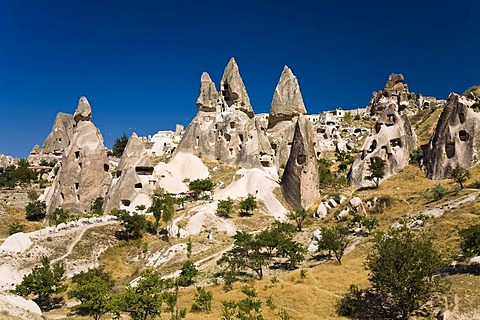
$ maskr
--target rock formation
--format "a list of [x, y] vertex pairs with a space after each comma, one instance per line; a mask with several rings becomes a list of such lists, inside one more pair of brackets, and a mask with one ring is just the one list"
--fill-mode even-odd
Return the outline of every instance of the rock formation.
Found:
[[480, 139], [478, 138], [480, 133], [480, 99], [470, 96], [469, 98], [452, 93], [449, 97], [437, 124], [434, 134], [426, 148], [424, 162], [423, 160], [424, 169], [428, 177], [432, 179], [442, 179], [449, 178], [452, 170], [457, 167], [468, 169], [480, 161]]
[[291, 150], [285, 169], [281, 182], [282, 193], [287, 201], [292, 207], [308, 209], [319, 198], [318, 177], [318, 167], [314, 147], [314, 143], [316, 136], [313, 126], [309, 120], [303, 115], [299, 115], [295, 127], [293, 140]]
[[82, 214], [89, 211], [91, 205], [97, 197], [104, 197], [107, 191], [111, 181], [111, 176], [109, 172], [109, 164], [106, 153], [106, 149], [103, 144], [103, 138], [100, 132], [91, 121], [91, 110], [86, 97], [81, 97], [76, 111], [74, 116], [75, 122], [74, 131], [69, 145], [65, 150], [61, 161], [61, 165], [57, 175], [45, 199], [47, 203], [47, 213], [53, 212], [56, 208], [61, 207], [73, 214]]
[[371, 174], [369, 168], [371, 163], [377, 159], [383, 160], [385, 164], [384, 171], [384, 177], [381, 181], [395, 174], [405, 167], [409, 162], [411, 152], [415, 149], [416, 143], [416, 136], [411, 127], [410, 122], [405, 114], [398, 111], [398, 103], [392, 103], [382, 110], [375, 125], [374, 133], [366, 139], [360, 151], [350, 169], [349, 175], [349, 180], [352, 185], [360, 187], [372, 186], [374, 183], [365, 178]]
[[157, 181], [153, 175], [154, 169], [144, 145], [141, 139], [134, 133], [133, 133], [128, 142], [117, 168], [116, 176], [113, 180], [109, 191], [105, 198], [104, 211], [109, 212], [114, 208], [120, 208], [122, 205], [133, 211], [136, 205], [141, 204], [145, 204], [148, 208], [150, 201], [149, 197], [156, 187]]
[[240, 76], [236, 62], [232, 57], [226, 68], [221, 83], [221, 92], [217, 92], [213, 83], [207, 73], [202, 73], [200, 92], [197, 101], [198, 113], [186, 130], [175, 152], [189, 152], [213, 160], [218, 160], [227, 164], [242, 166], [247, 168], [273, 165], [272, 162], [261, 162], [261, 158], [266, 159], [273, 159], [273, 153], [268, 145], [265, 130], [258, 130], [259, 125], [253, 115], [253, 111], [244, 85]]
[[273, 96], [268, 121], [268, 134], [271, 146], [274, 152], [277, 167], [284, 166], [288, 160], [293, 139], [295, 128], [296, 120], [299, 115], [306, 115], [306, 110], [297, 79], [289, 68], [286, 65], [283, 70]]
[[38, 164], [41, 160], [52, 161], [57, 161], [62, 156], [65, 149], [68, 146], [73, 135], [74, 127], [75, 123], [73, 115], [61, 112], [59, 112], [56, 117], [51, 131], [45, 140], [42, 147], [36, 146], [32, 149], [28, 158], [29, 162]]
[[9, 166], [14, 165], [18, 162], [19, 159], [16, 159], [10, 156], [2, 154], [0, 154], [0, 168], [4, 168]]

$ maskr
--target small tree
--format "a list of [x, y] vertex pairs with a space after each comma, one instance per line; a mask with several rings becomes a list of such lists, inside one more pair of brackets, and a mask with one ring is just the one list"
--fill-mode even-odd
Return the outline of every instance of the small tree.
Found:
[[331, 227], [326, 226], [321, 228], [321, 238], [318, 244], [318, 250], [327, 250], [329, 256], [331, 256], [332, 251], [335, 257], [339, 264], [341, 264], [341, 260], [346, 249], [349, 243], [348, 237], [346, 232], [335, 225]]
[[210, 291], [205, 290], [203, 287], [198, 287], [196, 288], [197, 292], [196, 293], [194, 302], [191, 308], [191, 311], [194, 312], [204, 311], [206, 313], [210, 313], [211, 311], [211, 305], [213, 297], [213, 293]]
[[[159, 221], [161, 219], [168, 224], [172, 220], [174, 213], [174, 209], [175, 199], [169, 194], [165, 192], [165, 190], [160, 188], [156, 190], [152, 196], [152, 203], [149, 209], [153, 214], [155, 219], [155, 230], [158, 231]], [[170, 235], [167, 229], [167, 237]]]
[[307, 212], [305, 209], [301, 208], [299, 209], [298, 209], [293, 212], [288, 213], [287, 217], [291, 220], [295, 221], [295, 222], [297, 226], [297, 229], [300, 233], [302, 230], [302, 225], [304, 221], [307, 217]]
[[133, 239], [137, 239], [142, 237], [142, 233], [147, 227], [147, 222], [146, 217], [135, 212], [131, 213], [125, 210], [118, 210], [117, 213], [118, 218], [124, 228], [124, 236], [126, 240]]
[[217, 215], [221, 217], [227, 218], [231, 218], [230, 217], [233, 207], [233, 200], [229, 197], [228, 196], [227, 200], [219, 200], [218, 204], [217, 205]]
[[371, 161], [370, 166], [369, 164], [370, 175], [366, 177], [369, 180], [373, 181], [375, 184], [376, 188], [378, 188], [381, 179], [384, 177], [385, 163], [382, 159], [378, 158], [372, 158]]
[[480, 225], [477, 224], [461, 230], [459, 232], [460, 237], [462, 238], [461, 247], [462, 251], [467, 257], [471, 257], [480, 254]]
[[50, 309], [54, 304], [54, 300], [52, 300], [52, 295], [66, 291], [66, 287], [62, 282], [64, 279], [64, 267], [60, 264], [50, 265], [50, 261], [48, 257], [42, 256], [40, 260], [41, 266], [34, 267], [31, 273], [23, 277], [22, 282], [12, 291], [16, 294], [25, 297], [33, 297], [33, 300], [44, 310]]
[[185, 287], [193, 284], [193, 279], [198, 275], [198, 271], [194, 263], [190, 260], [188, 260], [183, 264], [180, 275], [178, 280], [178, 284]]
[[56, 208], [53, 212], [48, 215], [48, 221], [49, 225], [54, 226], [52, 225], [57, 225], [61, 223], [66, 223], [70, 218], [69, 212], [68, 211], [63, 209], [64, 208]]
[[93, 202], [90, 208], [91, 213], [94, 215], [99, 216], [103, 215], [104, 212], [103, 211], [104, 198], [102, 197], [97, 197]]
[[25, 208], [26, 212], [26, 219], [30, 221], [38, 221], [45, 218], [46, 214], [46, 206], [45, 202], [34, 200], [36, 201], [33, 201], [29, 202]]
[[99, 320], [102, 316], [110, 311], [110, 305], [112, 296], [111, 292], [113, 288], [114, 282], [110, 274], [102, 268], [96, 268], [73, 275], [72, 282], [77, 286], [68, 292], [69, 297], [77, 298], [81, 303], [76, 308], [80, 314], [92, 316], [95, 320]]
[[251, 211], [252, 211], [257, 208], [257, 202], [255, 196], [248, 194], [247, 198], [246, 198], [240, 202], [240, 208], [242, 212], [242, 214], [247, 215], [252, 215]]
[[122, 156], [129, 139], [124, 132], [123, 135], [119, 138], [115, 139], [112, 149], [112, 154], [114, 157], [118, 157], [118, 158]]
[[451, 173], [451, 179], [452, 179], [457, 183], [459, 183], [461, 189], [465, 188], [464, 187], [463, 183], [467, 181], [468, 180], [470, 176], [470, 172], [467, 170], [463, 168], [458, 167], [454, 169], [453, 169]]
[[193, 181], [189, 182], [189, 189], [195, 191], [197, 197], [201, 196], [205, 191], [212, 191], [214, 186], [214, 185], [213, 181], [209, 178], [205, 178], [207, 179], [197, 179]]

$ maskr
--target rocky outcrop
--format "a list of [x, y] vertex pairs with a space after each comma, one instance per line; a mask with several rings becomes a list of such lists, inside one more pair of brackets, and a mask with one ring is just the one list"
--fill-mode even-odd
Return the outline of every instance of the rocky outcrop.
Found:
[[47, 213], [53, 212], [56, 208], [61, 207], [73, 214], [82, 214], [89, 211], [91, 205], [97, 197], [104, 197], [107, 191], [111, 181], [111, 176], [109, 172], [109, 163], [106, 153], [106, 149], [103, 144], [103, 138], [100, 132], [91, 121], [91, 110], [86, 97], [81, 97], [74, 117], [75, 121], [75, 126], [72, 138], [69, 145], [65, 150], [61, 161], [61, 165], [57, 175], [47, 195], [45, 197], [47, 204]]
[[306, 110], [297, 79], [289, 68], [285, 65], [275, 90], [272, 101], [268, 119], [268, 134], [270, 141], [271, 147], [274, 153], [277, 167], [281, 167], [285, 166], [289, 156], [298, 115], [306, 115]]
[[116, 175], [113, 180], [109, 191], [105, 198], [104, 211], [109, 212], [114, 208], [119, 208], [122, 206], [128, 207], [132, 212], [137, 204], [144, 204], [148, 207], [150, 203], [150, 196], [156, 187], [157, 180], [153, 175], [154, 167], [151, 162], [142, 140], [134, 133], [133, 133], [128, 142], [117, 168]]
[[468, 169], [480, 161], [480, 99], [471, 96], [469, 98], [452, 93], [449, 97], [437, 124], [434, 134], [425, 150], [425, 157], [423, 163], [425, 172], [430, 179], [442, 179], [449, 178], [452, 170], [457, 167]]
[[234, 108], [235, 110], [239, 110], [247, 114], [251, 118], [253, 118], [254, 114], [246, 88], [240, 75], [238, 66], [234, 58], [232, 57], [226, 67], [220, 84], [220, 92], [226, 104], [229, 108]]
[[261, 125], [253, 116], [253, 111], [244, 85], [240, 76], [236, 62], [232, 57], [226, 68], [221, 83], [221, 92], [217, 93], [214, 85], [207, 73], [202, 74], [199, 98], [197, 100], [198, 113], [187, 128], [175, 152], [189, 152], [211, 160], [217, 160], [230, 165], [236, 165], [248, 168], [273, 165], [273, 152], [270, 147], [265, 133], [266, 129], [262, 130]]
[[301, 114], [306, 115], [306, 110], [301, 93], [297, 78], [287, 66], [285, 65], [275, 90], [269, 114], [269, 128], [273, 128], [278, 121], [291, 120]]
[[14, 165], [18, 162], [19, 159], [16, 159], [10, 156], [2, 154], [0, 154], [0, 168], [4, 168], [9, 166]]
[[295, 128], [291, 150], [285, 169], [281, 182], [282, 193], [287, 201], [292, 207], [308, 209], [319, 198], [318, 177], [318, 167], [314, 147], [314, 143], [316, 135], [313, 126], [307, 118], [303, 115], [299, 115]]
[[361, 150], [351, 167], [348, 175], [350, 184], [359, 187], [374, 186], [373, 182], [367, 179], [370, 174], [370, 164], [378, 159], [384, 160], [384, 177], [380, 182], [395, 174], [405, 167], [409, 162], [411, 152], [416, 148], [416, 135], [411, 127], [409, 119], [404, 113], [398, 112], [398, 104], [392, 103], [382, 110], [375, 125], [374, 133], [366, 139]]

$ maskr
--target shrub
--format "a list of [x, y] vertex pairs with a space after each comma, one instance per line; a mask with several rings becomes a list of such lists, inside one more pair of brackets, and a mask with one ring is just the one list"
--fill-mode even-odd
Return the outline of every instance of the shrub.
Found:
[[257, 204], [255, 196], [248, 194], [247, 198], [246, 198], [240, 202], [240, 208], [243, 215], [249, 215], [253, 214], [250, 212], [257, 208]]
[[19, 221], [13, 221], [9, 226], [9, 235], [11, 235], [19, 232], [23, 232], [26, 230], [26, 226]]
[[461, 247], [462, 251], [465, 255], [469, 257], [474, 256], [480, 254], [480, 225], [477, 224], [461, 230], [459, 232], [460, 237], [462, 238]]
[[431, 189], [431, 192], [434, 200], [437, 201], [443, 198], [447, 193], [447, 191], [442, 185], [438, 184]]
[[458, 167], [454, 169], [453, 169], [451, 173], [451, 179], [452, 179], [459, 184], [461, 189], [465, 188], [464, 187], [463, 183], [467, 181], [470, 176], [470, 172], [467, 170], [463, 168]]
[[26, 219], [30, 221], [38, 221], [46, 217], [46, 206], [45, 202], [34, 200], [36, 201], [29, 202], [25, 208], [26, 212]]
[[233, 207], [233, 200], [229, 197], [228, 196], [227, 200], [219, 200], [217, 207], [217, 215], [221, 217], [228, 218], [230, 217]]
[[211, 311], [211, 305], [213, 297], [213, 293], [210, 291], [205, 290], [203, 287], [198, 287], [196, 288], [197, 292], [196, 293], [194, 302], [191, 308], [192, 313], [193, 312], [198, 312], [203, 311], [206, 313], [210, 313]]
[[125, 149], [129, 139], [128, 138], [124, 132], [123, 135], [119, 138], [115, 139], [114, 144], [113, 142], [112, 152], [111, 152], [114, 157], [120, 157], [123, 155], [124, 149]]

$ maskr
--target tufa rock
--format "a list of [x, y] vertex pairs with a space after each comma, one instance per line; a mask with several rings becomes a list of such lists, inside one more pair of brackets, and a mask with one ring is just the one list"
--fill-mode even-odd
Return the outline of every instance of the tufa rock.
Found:
[[216, 112], [220, 111], [220, 108], [223, 100], [219, 99], [219, 95], [212, 80], [207, 72], [203, 72], [201, 76], [201, 82], [199, 96], [196, 103], [199, 111], [210, 112]]
[[369, 168], [371, 163], [377, 159], [383, 160], [385, 164], [384, 171], [384, 177], [381, 181], [395, 174], [405, 167], [409, 162], [411, 152], [416, 148], [416, 135], [411, 127], [410, 122], [407, 116], [398, 112], [397, 104], [393, 103], [382, 111], [375, 125], [374, 133], [366, 139], [363, 146], [351, 167], [348, 175], [351, 185], [359, 187], [365, 187], [374, 185], [374, 183], [366, 178], [371, 174]]
[[234, 58], [232, 57], [226, 67], [220, 84], [220, 92], [226, 104], [229, 108], [233, 108], [241, 111], [247, 114], [249, 118], [253, 118], [254, 114], [246, 88], [240, 75], [238, 66]]
[[82, 96], [79, 100], [77, 108], [74, 115], [74, 120], [77, 124], [82, 121], [90, 121], [92, 113], [90, 105], [86, 97]]
[[428, 177], [432, 179], [444, 179], [449, 178], [452, 170], [457, 167], [468, 169], [479, 162], [480, 148], [480, 139], [478, 138], [480, 133], [480, 99], [471, 97], [469, 98], [452, 93], [449, 97], [437, 124], [434, 134], [426, 148], [423, 163], [424, 169]]
[[[105, 148], [103, 144], [103, 138], [100, 132], [89, 119], [91, 114], [90, 107], [85, 97], [81, 97], [77, 110], [75, 119], [79, 121], [74, 129], [74, 133], [69, 146], [65, 150], [61, 162], [60, 168], [56, 177], [51, 187], [45, 197], [47, 205], [47, 213], [53, 212], [56, 208], [61, 207], [73, 214], [82, 214], [88, 212], [92, 204], [96, 198], [105, 196], [111, 181], [111, 176], [109, 172], [109, 164]], [[83, 114], [79, 118], [78, 114]]]
[[270, 128], [274, 126], [277, 122], [285, 120], [291, 120], [295, 117], [301, 114], [305, 115], [306, 111], [297, 78], [295, 77], [290, 68], [285, 65], [275, 90], [270, 109], [268, 122], [269, 121], [268, 127]]
[[314, 147], [314, 142], [316, 138], [312, 123], [303, 115], [299, 115], [295, 128], [291, 150], [281, 182], [282, 193], [287, 201], [292, 207], [308, 209], [316, 201], [319, 196], [318, 179], [318, 167]]
[[41, 153], [46, 154], [50, 154], [61, 155], [65, 149], [69, 144], [73, 134], [75, 123], [73, 115], [65, 113], [59, 112], [56, 116], [53, 127], [51, 131], [44, 142], [41, 149]]
[[157, 181], [153, 175], [154, 167], [151, 162], [143, 142], [134, 132], [127, 144], [116, 171], [116, 176], [113, 180], [109, 191], [105, 198], [104, 211], [109, 212], [114, 208], [120, 208], [121, 205], [128, 207], [133, 211], [136, 205], [141, 204], [145, 204], [148, 208], [151, 203], [140, 203], [146, 199], [149, 200], [151, 195], [156, 187]]

